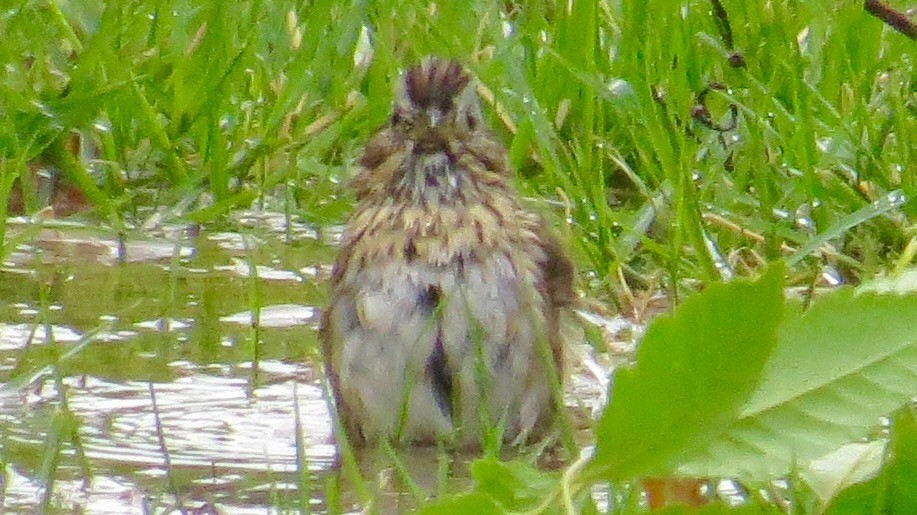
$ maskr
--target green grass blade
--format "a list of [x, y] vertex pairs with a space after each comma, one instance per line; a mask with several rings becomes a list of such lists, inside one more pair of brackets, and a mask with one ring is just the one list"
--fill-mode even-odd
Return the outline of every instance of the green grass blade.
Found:
[[867, 206], [840, 219], [823, 232], [812, 238], [785, 260], [788, 266], [794, 266], [807, 256], [831, 240], [837, 238], [850, 229], [859, 225], [871, 219], [887, 213], [904, 205], [908, 198], [900, 191], [893, 191]]

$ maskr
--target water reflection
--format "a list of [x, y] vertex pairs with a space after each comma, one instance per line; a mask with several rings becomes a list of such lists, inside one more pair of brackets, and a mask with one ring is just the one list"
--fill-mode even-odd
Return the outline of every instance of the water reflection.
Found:
[[[0, 367], [5, 383], [0, 394], [0, 433], [6, 470], [1, 511], [34, 512], [46, 501], [51, 511], [83, 510], [96, 513], [133, 513], [166, 508], [177, 501], [172, 489], [182, 494], [181, 505], [195, 509], [263, 513], [267, 506], [294, 505], [298, 469], [296, 428], [300, 428], [306, 466], [314, 475], [330, 469], [335, 455], [329, 415], [320, 379], [316, 374], [315, 304], [321, 301], [321, 288], [311, 283], [331, 254], [306, 227], [281, 228], [276, 216], [257, 217], [249, 213], [238, 217], [248, 232], [201, 235], [180, 228], [123, 240], [82, 225], [64, 224], [51, 229], [12, 223], [10, 234], [21, 242], [0, 268]], [[55, 440], [63, 441], [51, 499], [44, 499], [44, 471]], [[76, 423], [77, 439], [53, 433], [63, 411], [63, 398]], [[277, 230], [299, 239], [289, 244], [273, 244]]]

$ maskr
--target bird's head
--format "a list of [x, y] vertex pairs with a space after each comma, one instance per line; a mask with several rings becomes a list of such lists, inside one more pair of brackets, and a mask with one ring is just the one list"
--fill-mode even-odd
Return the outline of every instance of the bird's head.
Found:
[[413, 202], [448, 202], [473, 193], [475, 178], [486, 170], [499, 174], [505, 173], [504, 153], [484, 126], [473, 79], [463, 66], [455, 61], [429, 57], [405, 73], [399, 87], [389, 123], [366, 147], [360, 161], [364, 171], [354, 182], [359, 198], [374, 194], [386, 195]]

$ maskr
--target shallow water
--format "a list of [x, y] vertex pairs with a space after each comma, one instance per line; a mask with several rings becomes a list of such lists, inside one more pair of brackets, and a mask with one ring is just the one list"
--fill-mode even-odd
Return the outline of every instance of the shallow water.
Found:
[[[335, 455], [330, 420], [317, 367], [316, 308], [324, 297], [319, 281], [334, 251], [305, 226], [293, 226], [289, 242], [280, 216], [243, 213], [235, 217], [234, 232], [200, 232], [191, 227], [173, 227], [131, 235], [120, 244], [114, 235], [73, 223], [40, 228], [25, 223], [8, 225], [10, 238], [24, 241], [0, 268], [0, 371], [5, 383], [0, 392], [0, 433], [6, 477], [2, 501], [3, 512], [33, 512], [44, 500], [43, 480], [56, 427], [67, 420], [60, 406], [64, 398], [77, 428], [79, 446], [62, 434], [60, 464], [48, 503], [63, 512], [79, 508], [98, 513], [136, 513], [146, 508], [166, 508], [175, 501], [171, 489], [186, 494], [182, 504], [190, 508], [211, 506], [234, 512], [283, 505], [284, 492], [296, 489], [296, 416], [298, 412], [308, 468], [317, 474], [329, 469]], [[91, 481], [83, 482], [85, 466]]]
[[[40, 227], [22, 220], [8, 224], [8, 240], [20, 243], [0, 268], [0, 441], [4, 471], [0, 507], [4, 513], [33, 512], [44, 506], [51, 511], [102, 513], [165, 512], [179, 505], [203, 513], [261, 513], [295, 508], [305, 487], [315, 494], [304, 499], [320, 512], [324, 506], [323, 487], [337, 455], [320, 370], [316, 331], [324, 284], [335, 249], [337, 231], [317, 231], [303, 224], [287, 224], [282, 214], [237, 212], [228, 231], [201, 230], [190, 225], [135, 232], [120, 242], [115, 235], [85, 225], [57, 223]], [[567, 403], [595, 410], [606, 388], [601, 365], [582, 347], [575, 351], [578, 371], [569, 382]], [[309, 474], [298, 472], [297, 425]], [[53, 488], [46, 489], [48, 472], [54, 471]]]

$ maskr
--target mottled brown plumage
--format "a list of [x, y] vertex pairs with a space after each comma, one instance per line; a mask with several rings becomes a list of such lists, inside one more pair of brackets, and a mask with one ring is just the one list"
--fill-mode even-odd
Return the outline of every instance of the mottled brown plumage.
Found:
[[506, 441], [521, 442], [546, 432], [555, 417], [550, 379], [561, 366], [558, 312], [572, 300], [573, 267], [559, 243], [550, 235], [540, 217], [523, 209], [510, 183], [511, 173], [504, 148], [482, 126], [471, 78], [459, 63], [429, 58], [407, 72], [401, 98], [394, 107], [391, 121], [367, 144], [360, 160], [362, 170], [352, 183], [358, 203], [348, 222], [331, 281], [331, 298], [320, 328], [327, 371], [340, 419], [351, 441], [358, 444], [386, 438], [396, 442], [423, 444], [444, 441], [466, 446], [480, 445], [483, 432], [500, 426]]

